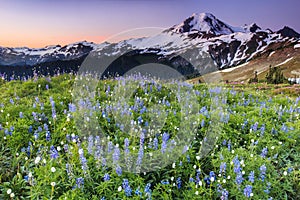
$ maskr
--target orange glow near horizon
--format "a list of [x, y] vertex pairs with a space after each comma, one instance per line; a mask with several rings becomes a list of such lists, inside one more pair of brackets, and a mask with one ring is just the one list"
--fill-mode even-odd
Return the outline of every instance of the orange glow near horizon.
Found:
[[[67, 35], [69, 36], [55, 35], [57, 36], [50, 35], [46, 37], [42, 34], [37, 33], [32, 35], [18, 34], [12, 34], [8, 37], [8, 34], [0, 33], [0, 47], [20, 47], [37, 48], [41, 48], [52, 45], [60, 45], [62, 46], [81, 41], [93, 42], [97, 44], [105, 42], [113, 43], [132, 38], [136, 38], [148, 36], [160, 33], [164, 29], [158, 28], [146, 28], [144, 29], [133, 29], [115, 34], [105, 36], [101, 35], [96, 36], [86, 35], [88, 36], [78, 35]], [[6, 38], [15, 38], [13, 40]]]

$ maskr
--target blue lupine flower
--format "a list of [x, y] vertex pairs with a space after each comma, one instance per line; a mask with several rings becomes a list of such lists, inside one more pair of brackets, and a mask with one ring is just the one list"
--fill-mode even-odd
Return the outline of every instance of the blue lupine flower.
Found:
[[272, 128], [271, 132], [273, 135], [277, 133], [276, 129], [273, 127]]
[[147, 183], [145, 187], [144, 192], [147, 194], [145, 195], [151, 197], [151, 192], [152, 192], [150, 188], [151, 188], [151, 184], [149, 183]]
[[228, 151], [232, 150], [231, 149], [231, 141], [229, 140], [227, 144]]
[[51, 136], [50, 131], [46, 131], [46, 141], [50, 141], [51, 140]]
[[53, 159], [55, 159], [59, 157], [59, 156], [58, 152], [54, 146], [51, 146], [50, 149], [50, 157]]
[[186, 144], [183, 148], [182, 154], [185, 154], [188, 150], [188, 146]]
[[200, 169], [197, 169], [196, 172], [197, 172], [196, 175], [196, 184], [199, 184], [200, 180], [200, 176], [201, 172]]
[[44, 124], [44, 130], [47, 131], [49, 130], [49, 128], [47, 124]]
[[248, 123], [248, 120], [246, 119], [243, 124], [242, 126], [242, 130], [244, 130]]
[[210, 171], [209, 176], [210, 180], [212, 180], [212, 177], [214, 181], [216, 178], [216, 176], [214, 172], [212, 171]]
[[34, 135], [35, 140], [37, 140], [39, 136], [39, 133], [35, 132]]
[[12, 132], [7, 129], [6, 128], [4, 132], [5, 134], [6, 135], [10, 135], [11, 137], [12, 133]]
[[135, 191], [135, 194], [138, 196], [142, 197], [142, 193], [139, 189], [138, 187]]
[[228, 200], [228, 198], [229, 192], [225, 189], [223, 189], [222, 192], [222, 194], [220, 198], [222, 200]]
[[136, 162], [137, 166], [140, 166], [142, 163], [143, 156], [144, 154], [144, 150], [143, 145], [140, 145], [139, 152], [138, 153], [138, 157]]
[[52, 112], [52, 118], [55, 119], [56, 119], [56, 111], [53, 107]]
[[37, 131], [40, 132], [42, 132], [42, 128], [39, 126]]
[[115, 164], [119, 161], [120, 157], [120, 150], [117, 145], [116, 147], [115, 145], [115, 147], [113, 155], [113, 163]]
[[123, 175], [122, 174], [122, 168], [118, 165], [116, 168], [116, 172], [118, 175], [119, 176]]
[[188, 155], [186, 155], [187, 161], [190, 162], [190, 156]]
[[79, 153], [79, 157], [81, 161], [81, 166], [83, 171], [84, 171], [85, 173], [88, 168], [87, 164], [87, 160], [84, 155], [84, 152], [82, 148], [79, 148], [78, 153]]
[[169, 134], [167, 133], [163, 133], [162, 137], [161, 152], [164, 153], [165, 153], [167, 146], [167, 142], [169, 138]]
[[38, 121], [38, 118], [36, 113], [34, 112], [32, 112], [32, 115], [35, 121]]
[[65, 152], [69, 152], [68, 151], [69, 147], [68, 149], [68, 144], [65, 144], [63, 147]]
[[252, 186], [248, 185], [244, 188], [244, 194], [247, 198], [251, 197], [252, 190]]
[[110, 84], [109, 86], [108, 84], [107, 89], [107, 90], [105, 91], [110, 92]]
[[76, 187], [79, 188], [83, 187], [84, 185], [84, 178], [80, 177], [78, 178], [76, 178]]
[[258, 122], [255, 122], [254, 126], [253, 124], [251, 128], [255, 133], [257, 130], [258, 126]]
[[32, 145], [31, 142], [28, 142], [28, 145], [26, 150], [27, 154], [27, 156], [30, 156], [31, 152], [31, 148], [32, 150], [31, 145]]
[[226, 146], [227, 142], [225, 138], [222, 143], [223, 146]]
[[201, 127], [203, 128], [205, 125], [205, 120], [203, 118], [201, 122]]
[[69, 163], [66, 163], [66, 171], [70, 179], [70, 176], [71, 172]]
[[248, 180], [253, 183], [254, 183], [255, 178], [255, 174], [254, 171], [251, 171], [248, 177]]
[[141, 124], [143, 121], [142, 116], [140, 116], [136, 119], [138, 120], [138, 124]]
[[156, 150], [158, 149], [158, 139], [155, 137], [153, 141], [153, 145], [155, 151]]
[[226, 162], [222, 162], [220, 166], [219, 174], [220, 174], [224, 173], [225, 175], [226, 167]]
[[237, 185], [241, 185], [244, 179], [242, 176], [242, 173], [240, 172], [238, 172], [236, 176], [236, 183]]
[[205, 185], [210, 185], [211, 184], [210, 179], [209, 177], [205, 177], [204, 180], [204, 182], [207, 184]]
[[124, 146], [125, 148], [124, 147], [125, 154], [129, 154], [129, 139], [127, 138], [125, 138], [124, 142]]
[[286, 133], [288, 132], [288, 127], [284, 124], [286, 123], [284, 123], [281, 128], [281, 132], [282, 131]]
[[76, 112], [76, 105], [71, 103], [69, 103], [68, 108], [69, 106], [69, 111], [72, 112]]
[[262, 165], [260, 168], [260, 177], [262, 181], [264, 181], [266, 172], [267, 169], [265, 165]]
[[122, 186], [125, 192], [125, 194], [127, 197], [131, 196], [132, 190], [129, 184], [128, 179], [123, 179], [123, 181]]
[[178, 177], [176, 181], [177, 185], [177, 188], [180, 189], [182, 185], [181, 177]]
[[264, 135], [265, 129], [265, 125], [263, 124], [260, 129], [261, 135], [262, 137]]
[[140, 135], [140, 146], [143, 146], [144, 143], [146, 130], [144, 129], [143, 129]]
[[181, 165], [183, 164], [181, 160], [179, 163], [179, 166], [183, 166]]
[[237, 156], [233, 159], [234, 167], [234, 172], [236, 173], [240, 173], [242, 170], [240, 166], [240, 162], [238, 158], [238, 156]]
[[271, 183], [269, 182], [268, 181], [266, 189], [263, 191], [267, 194], [271, 193], [270, 192], [271, 187]]
[[264, 148], [263, 149], [261, 155], [261, 157], [265, 158], [268, 152], [268, 148], [266, 147]]
[[89, 136], [88, 139], [88, 146], [87, 150], [88, 148], [88, 153], [91, 155], [93, 152], [94, 142], [94, 140], [93, 136]]
[[23, 118], [23, 112], [20, 112], [19, 115], [20, 118]]
[[109, 181], [110, 179], [110, 175], [107, 173], [106, 173], [103, 178], [104, 181]]
[[112, 142], [110, 140], [108, 143], [107, 150], [108, 154], [109, 153], [113, 150], [114, 146]]

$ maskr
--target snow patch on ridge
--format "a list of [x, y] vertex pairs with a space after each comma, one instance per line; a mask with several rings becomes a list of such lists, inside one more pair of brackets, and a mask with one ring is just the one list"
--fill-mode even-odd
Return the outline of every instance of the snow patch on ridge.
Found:
[[285, 61], [275, 66], [275, 67], [280, 66], [287, 63], [293, 59], [293, 57], [286, 59]]
[[300, 44], [296, 44], [294, 47], [296, 50], [296, 48], [300, 48]]
[[247, 62], [238, 66], [226, 69], [222, 70], [220, 71], [222, 72], [226, 72], [224, 73], [230, 72], [236, 69], [240, 68], [249, 64], [249, 62]]

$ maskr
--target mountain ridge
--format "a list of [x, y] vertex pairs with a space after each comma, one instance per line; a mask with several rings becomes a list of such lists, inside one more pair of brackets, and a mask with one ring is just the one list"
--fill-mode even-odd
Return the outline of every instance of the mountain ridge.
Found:
[[[135, 56], [155, 54], [156, 58], [152, 61], [157, 61], [164, 60], [163, 63], [167, 61], [178, 69], [180, 61], [179, 55], [186, 55], [187, 60], [193, 64], [193, 67], [202, 73], [208, 73], [211, 69], [218, 70], [229, 68], [245, 63], [266, 53], [289, 46], [300, 44], [299, 38], [300, 34], [291, 28], [286, 26], [276, 32], [269, 29], [263, 29], [255, 23], [246, 26], [236, 27], [230, 25], [220, 20], [210, 13], [195, 13], [183, 21], [183, 22], [166, 29], [161, 33], [154, 36], [124, 40], [117, 43], [105, 43], [97, 44], [84, 41], [70, 44], [65, 46], [55, 45], [47, 46], [43, 48], [14, 48], [0, 47], [0, 66], [13, 67], [24, 66], [28, 68], [37, 66], [41, 69], [43, 65], [58, 63], [61, 67], [62, 63], [68, 66], [68, 62], [77, 60], [76, 64], [80, 65], [80, 61], [91, 53], [101, 58], [104, 56], [119, 57], [128, 49], [134, 50], [133, 55]], [[113, 71], [118, 72], [118, 66], [114, 66]], [[0, 67], [0, 73], [3, 73], [3, 68]], [[126, 63], [131, 63], [136, 61], [130, 60]], [[209, 61], [203, 59], [209, 57]], [[182, 67], [188, 64], [183, 63]], [[123, 63], [119, 63], [121, 68]]]

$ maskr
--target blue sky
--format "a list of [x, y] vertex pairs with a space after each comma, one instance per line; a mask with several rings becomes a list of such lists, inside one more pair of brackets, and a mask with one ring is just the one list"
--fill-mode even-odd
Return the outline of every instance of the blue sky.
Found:
[[0, 34], [0, 46], [18, 46], [41, 47], [53, 44], [66, 44], [82, 40], [86, 40], [99, 43], [113, 35], [123, 31], [135, 28], [150, 27], [159, 27], [166, 28], [181, 22], [186, 18], [194, 13], [208, 12], [213, 14], [218, 18], [227, 23], [234, 26], [239, 26], [255, 22], [263, 28], [270, 28], [275, 31], [286, 25], [300, 31], [299, 15], [300, 0], [254, 0], [250, 1], [232, 0], [141, 0], [49, 0], [2, 0], [0, 4], [1, 31]]

